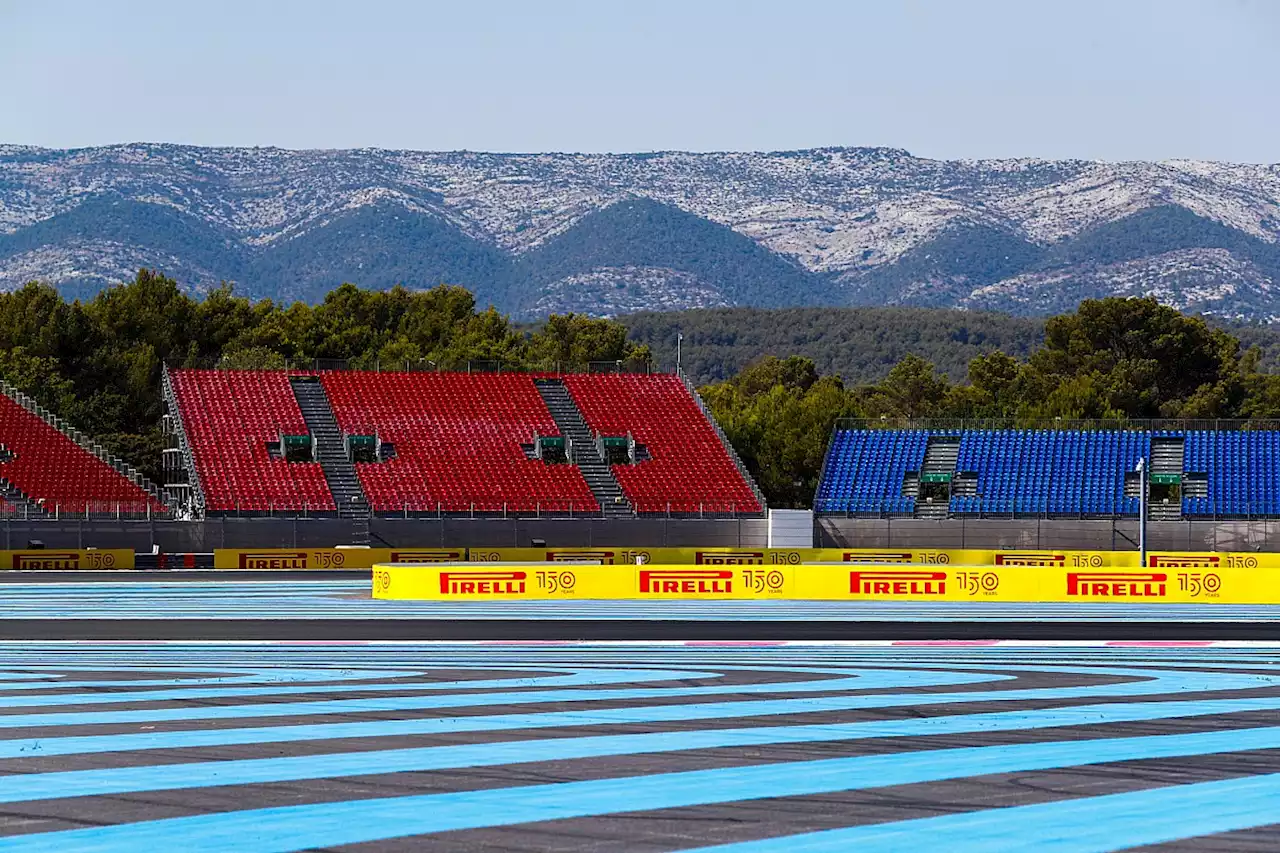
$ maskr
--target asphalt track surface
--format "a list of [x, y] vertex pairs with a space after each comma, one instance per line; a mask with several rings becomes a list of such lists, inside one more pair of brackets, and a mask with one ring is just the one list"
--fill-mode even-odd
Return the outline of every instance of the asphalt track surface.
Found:
[[[974, 602], [586, 601], [441, 602], [372, 600], [369, 580], [284, 577], [248, 580], [171, 580], [117, 582], [7, 579], [0, 586], [0, 639], [164, 639], [529, 640], [747, 640], [962, 639], [1247, 639], [1280, 641], [1280, 606], [1141, 604], [1019, 604]], [[207, 577], [218, 573], [191, 573], [182, 577]]]
[[748, 853], [792, 851], [1003, 850], [1103, 851], [1119, 849], [1257, 851], [1280, 849], [1280, 647], [1263, 644], [782, 644], [196, 643], [25, 642], [0, 646], [0, 851], [246, 850], [619, 851], [721, 850]]
[[[755, 853], [924, 850], [1265, 851], [1280, 849], [1280, 642], [1187, 640], [1194, 628], [1277, 625], [1275, 609], [1162, 606], [1103, 615], [1077, 605], [1040, 607], [884, 605], [856, 610], [833, 604], [692, 602], [670, 619], [669, 603], [603, 602], [447, 605], [369, 600], [366, 581], [276, 579], [250, 583], [6, 583], [0, 586], [0, 626], [39, 625], [41, 632], [0, 647], [0, 851], [364, 851], [725, 851]], [[736, 625], [736, 639], [608, 642], [386, 641], [334, 637], [335, 624], [383, 626], [549, 624], [554, 628], [597, 623], [665, 631]], [[1089, 640], [774, 641], [757, 639], [763, 625], [921, 626], [937, 638], [968, 625], [1058, 626], [1119, 632], [1136, 617], [1162, 627], [1159, 641]], [[201, 641], [153, 639], [192, 624], [232, 631], [266, 623], [291, 625], [308, 640]], [[89, 624], [136, 634], [135, 640], [32, 639], [75, 636]]]

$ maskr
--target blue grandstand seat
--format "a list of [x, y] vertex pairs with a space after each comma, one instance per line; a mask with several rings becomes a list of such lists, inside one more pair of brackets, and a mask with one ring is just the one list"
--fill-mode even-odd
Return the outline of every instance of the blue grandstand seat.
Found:
[[973, 513], [1027, 515], [1108, 515], [1137, 513], [1137, 499], [1124, 498], [1124, 474], [1136, 467], [1137, 459], [1149, 452], [1149, 435], [1135, 432], [1006, 430], [984, 430], [963, 433], [957, 463], [957, 471], [976, 473], [978, 497], [962, 496], [952, 498], [951, 511], [958, 514]]
[[[1280, 516], [1280, 430], [1210, 431], [1166, 431], [972, 430], [961, 433], [955, 472], [976, 474], [976, 495], [952, 496], [949, 509], [952, 514], [1083, 516], [1090, 517], [1133, 516], [1139, 512], [1139, 497], [1125, 497], [1125, 479], [1142, 458], [1151, 459], [1152, 438], [1184, 438], [1184, 475], [1204, 475], [1206, 496], [1183, 496], [1183, 514], [1192, 517]], [[927, 431], [840, 430], [835, 434], [814, 505], [818, 512], [859, 513], [913, 513], [914, 499], [900, 495], [905, 473], [920, 469], [931, 432]]]
[[1280, 431], [1266, 430], [1244, 431], [1187, 431], [1184, 449], [1184, 474], [1206, 474], [1206, 495], [1183, 498], [1183, 512], [1189, 516], [1225, 516], [1280, 515]]
[[923, 461], [930, 433], [922, 430], [838, 430], [834, 434], [815, 503], [818, 512], [864, 514], [911, 514], [914, 510], [915, 499], [901, 494], [907, 472], [919, 471]]

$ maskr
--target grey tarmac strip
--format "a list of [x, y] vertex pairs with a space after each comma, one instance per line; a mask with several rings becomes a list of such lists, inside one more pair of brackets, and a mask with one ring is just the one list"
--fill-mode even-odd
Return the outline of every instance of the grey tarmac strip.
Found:
[[[131, 793], [0, 805], [0, 815], [20, 818], [12, 825], [0, 819], [0, 836], [69, 829], [87, 825], [155, 820], [233, 810], [250, 803], [259, 808], [518, 787], [723, 768], [748, 767], [778, 763], [812, 761], [850, 756], [889, 755], [957, 748], [1079, 740], [1084, 754], [1091, 739], [1180, 734], [1210, 729], [1245, 729], [1265, 724], [1266, 714], [1218, 718], [1183, 719], [977, 734], [892, 738], [698, 750], [415, 772]], [[1122, 768], [1154, 766], [1153, 774], [1171, 772], [1182, 762], [1208, 768], [1239, 768], [1241, 761], [1249, 761], [1249, 772], [1280, 772], [1280, 750], [1158, 761], [1126, 762], [1072, 770], [1078, 775], [1103, 778], [1108, 785], [1123, 785], [1130, 774]], [[274, 749], [260, 745], [248, 750], [220, 748], [183, 751], [182, 761], [199, 761], [279, 757]], [[881, 799], [886, 789], [763, 801], [763, 807], [785, 819], [795, 802], [841, 802], [848, 797]], [[948, 791], [960, 781], [901, 786], [914, 798], [928, 801], [927, 790], [936, 785]], [[94, 765], [67, 758], [58, 770], [91, 769]], [[0, 772], [24, 772], [8, 760], [0, 762]], [[1039, 801], [1033, 798], [1004, 802], [1011, 795], [1001, 792], [1003, 806]], [[992, 776], [1007, 787], [1024, 776]], [[985, 788], [988, 776], [961, 780]], [[1181, 781], [1204, 781], [1226, 775], [1190, 776]], [[1150, 785], [1137, 782], [1114, 790], [1139, 790]], [[149, 764], [172, 763], [134, 755]], [[787, 834], [810, 829], [786, 827]], [[928, 815], [910, 813], [899, 820]], [[444, 744], [421, 741], [416, 746]], [[702, 809], [721, 809], [727, 806], [706, 806]]]
[[[529, 849], [563, 851], [668, 851], [809, 832], [1145, 790], [1150, 788], [1241, 777], [1241, 761], [1249, 762], [1249, 773], [1280, 771], [1280, 751], [1155, 761], [1125, 762], [1057, 770], [972, 777], [966, 779], [801, 797], [769, 799], [526, 824], [520, 826], [443, 833], [430, 837], [431, 853], [504, 853]], [[350, 853], [406, 853], [423, 849], [423, 837], [335, 847]], [[1239, 847], [1218, 847], [1224, 853], [1244, 853]], [[1183, 850], [1204, 850], [1196, 839]]]
[[690, 641], [989, 640], [1065, 641], [1104, 638], [1117, 641], [1206, 640], [1280, 640], [1280, 623], [1273, 621], [1212, 621], [1185, 622], [1128, 620], [995, 621], [775, 620], [766, 621], [559, 619], [355, 619], [333, 618], [299, 619], [101, 619], [83, 620], [14, 618], [0, 619], [0, 640], [187, 640], [226, 641], [252, 640], [403, 641], [668, 641], [674, 639]]

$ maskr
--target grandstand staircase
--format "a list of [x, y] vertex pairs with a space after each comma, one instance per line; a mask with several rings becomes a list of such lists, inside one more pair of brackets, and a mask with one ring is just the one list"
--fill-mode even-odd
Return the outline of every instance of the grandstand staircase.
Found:
[[[1151, 444], [1150, 474], [1152, 478], [1173, 478], [1185, 488], [1183, 473], [1184, 472], [1185, 439], [1181, 437], [1153, 437]], [[1148, 517], [1152, 520], [1180, 520], [1183, 515], [1181, 498], [1175, 502], [1150, 501], [1148, 507]]]
[[[13, 516], [19, 518], [42, 518], [48, 515], [44, 509], [43, 505], [32, 500], [23, 492], [4, 477], [0, 477], [0, 497], [13, 508]], [[0, 463], [13, 458], [6, 448], [0, 445]]]
[[600, 455], [593, 437], [573, 399], [561, 379], [543, 378], [535, 380], [535, 385], [561, 433], [568, 441], [571, 452], [570, 462], [578, 467], [605, 517], [632, 517], [634, 511], [604, 458]]
[[[936, 499], [930, 502], [920, 497], [922, 483], [940, 482], [945, 477], [945, 482], [954, 482], [960, 443], [959, 436], [929, 436], [924, 458], [919, 472], [914, 478], [908, 474], [908, 480], [904, 485], [904, 495], [917, 497], [914, 516], [920, 518], [946, 519], [949, 514], [950, 501], [945, 499]], [[912, 492], [905, 490], [913, 486]]]
[[[39, 404], [33, 399], [6, 381], [0, 380], [0, 391], [20, 406], [60, 432], [87, 452], [113, 468], [125, 478], [150, 495], [157, 503], [169, 506], [166, 494], [155, 484], [151, 482], [132, 466], [111, 454], [103, 447], [59, 417]], [[37, 504], [24, 497], [27, 506], [35, 508]]]
[[309, 430], [315, 442], [315, 458], [320, 464], [340, 518], [353, 519], [354, 525], [353, 538], [359, 540], [352, 544], [368, 544], [368, 532], [369, 505], [352, 462], [323, 386], [317, 376], [291, 376], [290, 384]]

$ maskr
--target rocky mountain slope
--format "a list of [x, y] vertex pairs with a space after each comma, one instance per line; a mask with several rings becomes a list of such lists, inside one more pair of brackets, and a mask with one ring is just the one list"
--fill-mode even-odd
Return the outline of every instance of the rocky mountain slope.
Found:
[[159, 268], [198, 291], [228, 279], [253, 296], [313, 300], [343, 280], [368, 286], [464, 284], [501, 308], [527, 318], [563, 309], [610, 315], [637, 310], [731, 306], [896, 305], [969, 308], [1035, 314], [1064, 310], [1089, 296], [1150, 293], [1179, 308], [1228, 318], [1272, 321], [1280, 315], [1280, 167], [1181, 161], [1115, 164], [1079, 161], [936, 161], [891, 149], [824, 149], [792, 152], [622, 155], [439, 153], [383, 150], [297, 151], [137, 144], [67, 151], [0, 145], [0, 289], [40, 278], [83, 296], [144, 266]]

